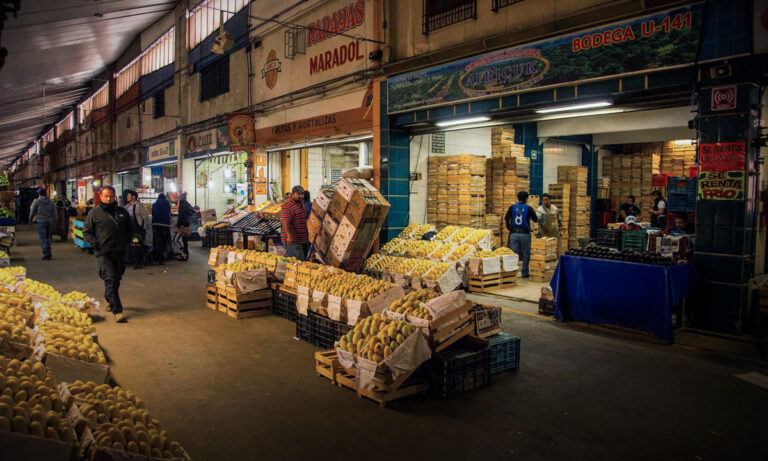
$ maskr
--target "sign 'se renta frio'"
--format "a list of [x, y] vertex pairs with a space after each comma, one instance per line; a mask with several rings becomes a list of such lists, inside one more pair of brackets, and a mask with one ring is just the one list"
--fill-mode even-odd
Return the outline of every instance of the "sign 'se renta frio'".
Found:
[[610, 76], [614, 76], [691, 64], [695, 61], [702, 15], [701, 4], [679, 8], [519, 47], [505, 49], [393, 77], [388, 79], [388, 112], [393, 113], [491, 96], [512, 93], [533, 88], [540, 88]]

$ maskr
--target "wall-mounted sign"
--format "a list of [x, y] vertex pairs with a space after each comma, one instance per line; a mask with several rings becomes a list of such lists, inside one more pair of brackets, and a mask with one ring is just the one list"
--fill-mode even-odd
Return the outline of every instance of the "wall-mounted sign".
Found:
[[252, 149], [255, 144], [255, 138], [254, 117], [250, 114], [230, 114], [227, 121], [228, 127], [229, 143], [230, 149], [234, 150], [241, 149]]
[[200, 132], [187, 135], [186, 151], [186, 156], [193, 154], [204, 152], [213, 151], [227, 150], [229, 145], [228, 138], [228, 131], [226, 127], [220, 127]]
[[700, 171], [724, 171], [744, 169], [746, 164], [746, 142], [729, 142], [727, 143], [709, 143], [701, 144], [699, 150]]
[[276, 51], [273, 48], [268, 54], [266, 62], [262, 70], [262, 79], [264, 79], [266, 84], [269, 89], [273, 89], [277, 82], [278, 74], [281, 70], [282, 63], [277, 57]]
[[712, 200], [743, 200], [745, 187], [745, 171], [742, 169], [734, 171], [703, 171], [699, 172], [698, 181], [698, 198]]
[[308, 24], [306, 30], [306, 46], [310, 47], [340, 33], [344, 33], [353, 29], [364, 23], [365, 17], [365, 0], [358, 0], [354, 2], [351, 2], [346, 6]]
[[255, 188], [255, 195], [266, 195], [267, 191], [267, 177], [266, 167], [268, 159], [267, 154], [255, 154], [255, 170], [254, 174]]
[[514, 93], [525, 89], [546, 87], [588, 80], [690, 64], [695, 62], [703, 8], [699, 4], [653, 14], [630, 20], [519, 47], [506, 49], [388, 78], [388, 112], [392, 113], [497, 95]]
[[175, 148], [175, 140], [166, 142], [150, 146], [148, 149], [147, 158], [147, 162], [150, 162], [176, 157]]
[[737, 104], [737, 85], [729, 85], [727, 86], [716, 87], [712, 89], [711, 102], [711, 110], [714, 111], [735, 109]]

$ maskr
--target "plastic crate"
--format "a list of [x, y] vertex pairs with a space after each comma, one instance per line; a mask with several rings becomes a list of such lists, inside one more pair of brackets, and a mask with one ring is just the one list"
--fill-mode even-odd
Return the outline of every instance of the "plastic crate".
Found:
[[331, 349], [336, 339], [335, 336], [335, 322], [327, 317], [319, 315], [311, 311], [309, 315], [311, 333], [309, 342], [314, 345], [322, 349]]
[[555, 302], [551, 300], [540, 298], [539, 301], [538, 313], [541, 315], [550, 316], [555, 316]]
[[491, 351], [486, 341], [470, 337], [466, 337], [433, 356], [426, 365], [428, 379], [430, 383], [430, 394], [442, 400], [466, 393], [470, 391], [488, 386], [490, 382]]
[[676, 213], [693, 213], [696, 209], [696, 197], [687, 195], [677, 194], [669, 194], [667, 201], [667, 210]]
[[697, 179], [675, 177], [667, 177], [667, 195], [683, 195], [695, 197], [697, 192]]
[[212, 247], [223, 246], [233, 246], [233, 238], [232, 233], [229, 229], [225, 228], [221, 228], [217, 229], [214, 228], [213, 232], [213, 236]]
[[579, 248], [585, 248], [589, 245], [591, 241], [590, 238], [580, 238], [577, 240]]
[[621, 245], [621, 239], [622, 231], [615, 229], [596, 229], [596, 241], [597, 245], [610, 248], [619, 249]]
[[621, 250], [631, 250], [643, 252], [646, 251], [648, 238], [648, 234], [644, 231], [640, 230], [641, 231], [622, 231], [621, 242]]
[[347, 334], [353, 327], [343, 322], [337, 322], [339, 321], [335, 322], [335, 326], [334, 341], [339, 339], [342, 336]]
[[311, 342], [311, 328], [310, 321], [308, 316], [297, 314], [296, 329], [296, 338], [300, 340]]
[[515, 371], [519, 370], [521, 341], [520, 337], [507, 333], [503, 332], [498, 334], [488, 337], [490, 352], [490, 373], [493, 374], [509, 370]]
[[296, 322], [298, 314], [296, 302], [297, 296], [289, 293], [286, 293], [280, 290], [274, 290], [273, 314], [291, 321]]
[[207, 273], [207, 284], [211, 285], [215, 285], [216, 281], [216, 271], [212, 270], [209, 269]]

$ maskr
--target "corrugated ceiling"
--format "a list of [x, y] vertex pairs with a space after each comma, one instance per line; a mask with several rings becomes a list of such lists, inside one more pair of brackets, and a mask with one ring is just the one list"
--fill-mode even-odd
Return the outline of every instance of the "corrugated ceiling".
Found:
[[[0, 167], [7, 167], [41, 132], [48, 125], [57, 121], [70, 110], [91, 87], [91, 80], [119, 57], [138, 34], [174, 8], [178, 2], [157, 0], [23, 0], [17, 18], [9, 17], [3, 29], [0, 44], [9, 50], [5, 64], [0, 70]], [[96, 87], [104, 82], [95, 82]]]

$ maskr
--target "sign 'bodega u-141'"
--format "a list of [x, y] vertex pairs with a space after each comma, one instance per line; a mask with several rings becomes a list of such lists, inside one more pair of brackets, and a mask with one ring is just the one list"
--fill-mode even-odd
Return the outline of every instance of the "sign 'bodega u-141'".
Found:
[[506, 49], [393, 77], [388, 79], [388, 112], [392, 113], [497, 95], [582, 81], [608, 76], [618, 76], [631, 73], [691, 64], [695, 61], [702, 15], [701, 5], [692, 5], [673, 10], [650, 15], [520, 47]]

